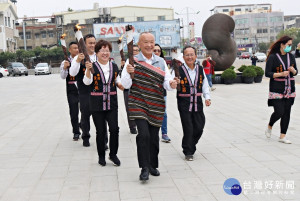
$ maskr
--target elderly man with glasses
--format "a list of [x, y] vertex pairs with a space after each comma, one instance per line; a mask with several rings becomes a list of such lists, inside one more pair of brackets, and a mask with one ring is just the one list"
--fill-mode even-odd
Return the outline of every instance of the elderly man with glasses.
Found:
[[203, 67], [196, 63], [197, 56], [195, 47], [187, 46], [183, 50], [183, 57], [184, 61], [183, 65], [179, 67], [180, 81], [180, 90], [177, 91], [177, 103], [183, 129], [183, 135], [182, 144], [183, 152], [185, 156], [185, 160], [189, 161], [193, 161], [193, 156], [196, 150], [196, 146], [199, 140], [202, 135], [205, 122], [205, 117], [203, 112], [202, 93], [205, 99], [205, 105], [210, 106], [211, 102], [208, 81], [204, 73]]

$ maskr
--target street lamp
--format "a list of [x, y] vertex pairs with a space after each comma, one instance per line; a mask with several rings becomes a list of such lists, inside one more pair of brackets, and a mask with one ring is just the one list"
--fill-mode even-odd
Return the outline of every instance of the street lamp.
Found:
[[[188, 7], [186, 7], [179, 12], [180, 13], [176, 12], [174, 13], [177, 15], [186, 15], [187, 17], [187, 25], [186, 25], [188, 28], [188, 39], [189, 43], [191, 39], [190, 37], [190, 33], [189, 35], [190, 31], [190, 28], [189, 23], [190, 23], [189, 19], [189, 15], [192, 14], [196, 15], [200, 13], [200, 11], [195, 12], [193, 9]], [[189, 9], [192, 9], [194, 12], [189, 12]], [[185, 10], [187, 11], [183, 13], [182, 11]], [[184, 28], [184, 24], [183, 22], [183, 26]], [[184, 33], [184, 30], [183, 31]], [[184, 37], [184, 34], [183, 35]]]

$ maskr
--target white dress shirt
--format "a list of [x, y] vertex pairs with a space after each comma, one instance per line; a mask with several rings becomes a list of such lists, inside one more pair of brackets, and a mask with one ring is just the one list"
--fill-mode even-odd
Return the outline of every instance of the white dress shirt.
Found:
[[[104, 65], [97, 61], [96, 61], [100, 66], [101, 70], [102, 69], [105, 79], [105, 83], [107, 83], [109, 79], [110, 73], [110, 62], [106, 62], [108, 63]], [[93, 80], [93, 75], [90, 71], [90, 77], [92, 78], [88, 78], [85, 74], [83, 80], [83, 81], [85, 85], [89, 85], [92, 84]], [[119, 75], [118, 75], [116, 79], [116, 85], [121, 82]]]
[[[124, 88], [129, 90], [132, 84], [132, 80], [129, 73], [127, 71], [127, 65], [129, 64], [129, 60], [127, 58], [127, 62], [126, 60], [124, 67], [122, 71], [121, 78], [121, 82]], [[163, 86], [166, 90], [170, 91], [173, 90], [170, 85], [170, 80], [174, 80], [173, 79], [170, 73], [167, 65], [165, 61], [164, 60], [165, 70], [165, 74]], [[148, 59], [143, 55], [145, 62], [151, 65], [152, 65], [153, 57], [153, 55], [151, 59]]]
[[[76, 55], [72, 61], [71, 68], [70, 66], [69, 72], [71, 76], [76, 76], [78, 73], [80, 69], [80, 63], [77, 62], [78, 54], [77, 57]], [[96, 61], [97, 59], [96, 53], [92, 54], [94, 55], [89, 55], [90, 59], [90, 60], [92, 63]]]
[[[60, 75], [62, 79], [66, 79], [69, 73], [69, 69], [64, 69], [64, 64], [66, 60], [65, 60], [61, 63], [60, 68]], [[74, 58], [70, 57], [68, 57], [71, 59], [72, 62]]]

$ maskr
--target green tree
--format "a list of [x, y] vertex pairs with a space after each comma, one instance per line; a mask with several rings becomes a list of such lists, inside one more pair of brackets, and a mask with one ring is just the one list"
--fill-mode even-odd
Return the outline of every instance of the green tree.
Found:
[[283, 36], [285, 35], [289, 36], [293, 38], [292, 49], [294, 49], [300, 41], [300, 28], [293, 27], [285, 30], [282, 30], [277, 36], [276, 38], [278, 39]]
[[269, 44], [265, 43], [259, 43], [258, 46], [260, 52], [262, 52], [266, 53], [269, 47]]

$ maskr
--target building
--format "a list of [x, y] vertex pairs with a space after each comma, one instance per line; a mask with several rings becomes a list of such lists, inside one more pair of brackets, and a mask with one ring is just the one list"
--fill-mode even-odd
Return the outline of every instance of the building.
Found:
[[288, 16], [284, 16], [284, 28], [287, 29], [294, 27], [296, 28], [300, 28], [300, 15], [286, 15]]
[[173, 20], [174, 18], [174, 10], [171, 8], [164, 8], [148, 7], [128, 6], [120, 6], [118, 7], [112, 7], [110, 10], [112, 18], [112, 22], [121, 22], [119, 23], [125, 22], [146, 21], [154, 21]]
[[268, 43], [275, 40], [278, 33], [284, 29], [284, 16], [283, 12], [276, 11], [272, 11], [272, 4], [242, 4], [238, 5], [218, 6], [211, 10], [214, 13], [221, 13], [226, 14], [232, 17], [235, 22], [235, 29], [233, 35], [239, 51], [257, 51], [258, 43]]
[[15, 1], [4, 0], [0, 0], [0, 52], [8, 51], [13, 52], [15, 52], [17, 48], [17, 38], [19, 37], [18, 32], [18, 31], [15, 26], [16, 20], [18, 19], [17, 14], [17, 9], [15, 5]]
[[268, 43], [275, 40], [278, 33], [284, 29], [283, 12], [272, 12], [270, 13], [252, 13], [237, 15], [232, 16], [235, 22], [234, 38], [239, 48], [247, 48], [248, 51], [251, 51], [255, 49], [259, 43]]
[[[57, 46], [58, 41], [58, 37], [56, 28], [56, 24], [51, 22], [52, 21], [44, 22], [38, 22], [38, 19], [23, 19], [23, 22], [18, 25], [17, 28], [19, 30], [19, 34], [20, 36], [18, 40], [19, 49], [25, 49], [30, 50], [36, 48], [36, 47], [49, 48], [56, 46]], [[25, 35], [24, 33], [25, 30]]]
[[212, 9], [211, 12], [213, 12], [213, 14], [220, 13], [226, 14], [231, 16], [236, 15], [251, 13], [267, 13], [272, 12], [272, 4], [268, 4], [268, 3], [266, 4], [245, 4], [233, 5], [217, 6]]

